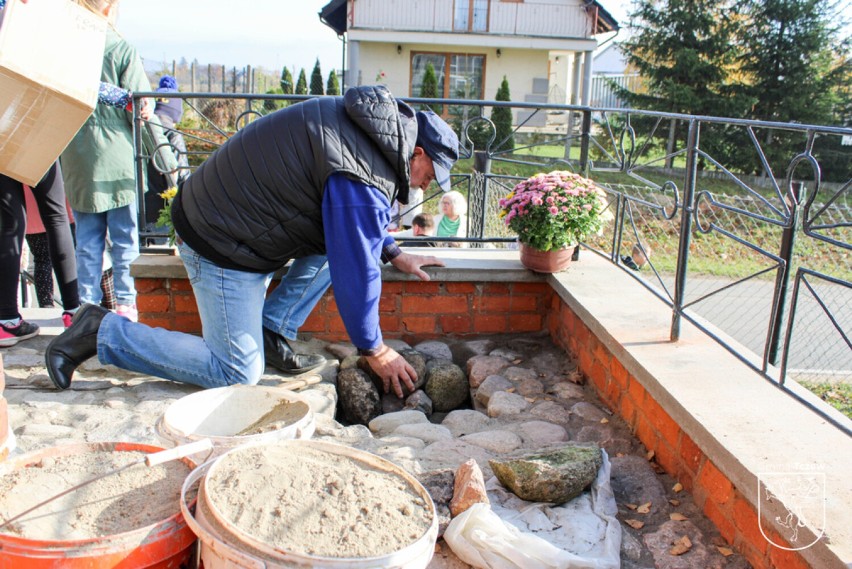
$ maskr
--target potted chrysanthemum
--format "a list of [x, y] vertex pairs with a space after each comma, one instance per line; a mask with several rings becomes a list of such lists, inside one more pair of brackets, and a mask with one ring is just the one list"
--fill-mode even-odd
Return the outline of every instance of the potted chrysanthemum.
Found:
[[586, 237], [599, 231], [603, 224], [603, 213], [607, 205], [604, 192], [590, 179], [568, 171], [554, 171], [549, 173], [540, 173], [517, 184], [511, 193], [499, 202], [504, 223], [518, 235], [522, 263], [532, 270], [549, 273], [562, 270], [569, 265], [574, 247]]

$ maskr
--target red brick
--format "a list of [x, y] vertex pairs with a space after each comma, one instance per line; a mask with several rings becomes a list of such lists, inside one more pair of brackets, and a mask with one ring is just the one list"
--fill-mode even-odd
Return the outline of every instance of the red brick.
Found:
[[444, 333], [453, 334], [464, 334], [472, 332], [472, 319], [468, 316], [455, 316], [440, 316], [439, 321], [441, 329]]
[[644, 445], [649, 450], [655, 449], [657, 445], [657, 434], [647, 419], [641, 412], [637, 412], [636, 416], [635, 431], [636, 436]]
[[433, 314], [438, 311], [436, 296], [403, 296], [401, 299], [401, 309], [402, 313], [407, 315], [414, 314]]
[[635, 416], [634, 416], [636, 409], [635, 405], [630, 397], [622, 396], [619, 403], [619, 412], [622, 417], [628, 424], [632, 426], [635, 420]]
[[335, 314], [336, 315], [329, 315], [327, 319], [327, 326], [326, 330], [331, 334], [337, 333], [340, 334], [346, 334], [346, 329], [342, 320], [339, 315]]
[[188, 333], [197, 334], [201, 333], [201, 324], [200, 317], [196, 314], [176, 314], [171, 322], [174, 330]]
[[483, 287], [483, 294], [487, 294], [490, 295], [495, 294], [499, 294], [506, 295], [510, 293], [510, 289], [508, 284], [500, 283], [485, 283]]
[[655, 460], [666, 472], [673, 476], [676, 476], [679, 469], [679, 460], [676, 451], [665, 440], [659, 439], [655, 449]]
[[152, 292], [166, 289], [164, 279], [146, 278], [134, 278], [134, 285], [137, 292], [140, 295]]
[[379, 302], [379, 312], [395, 312], [399, 309], [398, 306], [398, 299], [401, 297], [394, 295], [395, 296], [382, 295]]
[[194, 295], [188, 295], [182, 294], [173, 296], [174, 309], [176, 313], [197, 314], [198, 312], [197, 304]]
[[670, 446], [676, 449], [680, 432], [680, 427], [660, 405], [651, 397], [646, 397], [642, 407], [650, 422], [659, 433], [661, 437], [667, 441]]
[[737, 539], [734, 544], [734, 548], [746, 559], [751, 569], [769, 569], [769, 565], [765, 555], [749, 543]]
[[403, 292], [403, 282], [382, 282], [382, 294], [398, 294]]
[[627, 389], [628, 374], [625, 368], [617, 358], [612, 357], [610, 363], [610, 370], [613, 380], [626, 391]]
[[469, 301], [469, 297], [462, 295], [442, 295], [435, 297], [436, 301], [431, 312], [433, 313], [452, 314], [470, 314]]
[[169, 311], [171, 298], [166, 294], [141, 294], [137, 296], [137, 307], [139, 312], [156, 314]]
[[700, 449], [690, 437], [683, 431], [681, 434], [679, 445], [679, 450], [683, 463], [693, 474], [697, 473], [704, 455]]
[[530, 293], [543, 295], [547, 295], [551, 289], [547, 283], [513, 283], [509, 286], [515, 294], [520, 293]]
[[578, 354], [578, 365], [580, 369], [583, 373], [587, 375], [590, 373], [592, 362], [592, 357], [589, 352], [585, 348], [584, 350], [585, 346], [580, 346], [580, 350]]
[[705, 515], [716, 527], [726, 542], [730, 544], [734, 542], [734, 538], [736, 534], [736, 529], [730, 518], [726, 515], [720, 507], [711, 500], [707, 500], [704, 504], [703, 511]]
[[472, 294], [476, 292], [476, 287], [473, 283], [467, 282], [447, 282], [445, 284], [447, 292], [453, 294]]
[[192, 286], [188, 279], [169, 279], [166, 284], [166, 288], [168, 288], [173, 291], [192, 291]]
[[542, 317], [537, 314], [509, 314], [509, 321], [510, 331], [514, 333], [525, 332], [537, 332], [542, 330]]
[[416, 334], [421, 333], [436, 333], [436, 316], [404, 316], [401, 321], [402, 327], [402, 331]]
[[756, 512], [753, 506], [744, 499], [741, 495], [737, 494], [734, 499], [733, 506], [733, 520], [736, 527], [742, 540], [756, 550], [762, 557], [767, 551], [768, 542], [761, 532]]
[[508, 332], [508, 324], [506, 316], [502, 315], [482, 314], [473, 314], [473, 322], [474, 332], [479, 333], [499, 333]]
[[591, 337], [592, 337], [589, 331], [585, 326], [579, 323], [575, 328], [573, 336], [577, 339], [578, 344], [588, 348]]
[[[799, 551], [791, 551], [772, 546], [769, 549], [769, 556], [771, 567], [779, 569], [811, 569], [812, 566], [804, 560]], [[771, 536], [774, 543], [785, 544], [783, 540], [776, 539], [775, 536]]]
[[700, 487], [707, 491], [709, 499], [718, 504], [725, 504], [732, 498], [733, 492], [733, 485], [723, 473], [710, 461], [706, 460], [700, 470], [696, 483]]
[[441, 283], [432, 281], [426, 282], [417, 280], [419, 281], [408, 281], [403, 283], [403, 292], [406, 294], [436, 294], [440, 293]]
[[151, 327], [158, 327], [170, 330], [175, 330], [173, 320], [171, 316], [165, 317], [153, 317], [143, 313], [139, 315], [139, 322], [147, 325]]
[[612, 357], [609, 351], [600, 341], [596, 341], [596, 344], [593, 350], [594, 357], [600, 362], [608, 369], [611, 367], [611, 363]]
[[379, 322], [380, 320], [380, 325], [383, 335], [394, 333], [396, 334], [401, 333], [400, 317], [397, 315], [380, 315]]
[[628, 378], [628, 393], [635, 404], [639, 407], [643, 407], [645, 399], [645, 394], [646, 392], [643, 386], [634, 377], [630, 376]]
[[510, 310], [514, 312], [527, 312], [538, 311], [538, 303], [540, 299], [534, 296], [512, 296], [510, 300]]
[[309, 332], [314, 333], [326, 331], [325, 317], [316, 310], [315, 310], [298, 330], [302, 332]]
[[473, 310], [477, 312], [509, 312], [511, 299], [508, 295], [495, 295], [493, 296], [483, 296], [474, 299], [473, 306]]

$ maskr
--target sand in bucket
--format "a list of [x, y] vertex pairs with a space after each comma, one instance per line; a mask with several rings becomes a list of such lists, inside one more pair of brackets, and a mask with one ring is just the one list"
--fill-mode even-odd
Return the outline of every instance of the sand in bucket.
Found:
[[203, 482], [203, 494], [213, 516], [233, 536], [275, 558], [311, 564], [315, 567], [396, 567], [400, 557], [406, 560], [399, 566], [425, 567], [432, 555], [437, 533], [437, 524], [434, 507], [425, 489], [402, 469], [374, 455], [339, 445], [314, 441], [283, 441], [272, 444], [244, 446], [233, 450], [216, 460]]

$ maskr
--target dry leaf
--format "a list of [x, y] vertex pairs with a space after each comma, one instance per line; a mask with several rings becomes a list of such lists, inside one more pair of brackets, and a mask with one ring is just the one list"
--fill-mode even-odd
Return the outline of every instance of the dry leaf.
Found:
[[519, 364], [524, 360], [520, 359], [516, 359], [512, 361], [512, 364], [515, 365]]
[[686, 521], [687, 517], [679, 513], [675, 512], [670, 514], [670, 519], [674, 521]]
[[652, 502], [648, 502], [639, 506], [636, 510], [639, 513], [644, 514], [648, 514], [650, 511]]
[[653, 469], [655, 473], [659, 474], [663, 474], [665, 471], [662, 466], [661, 467], [658, 463], [652, 462], [651, 465], [652, 471]]
[[671, 505], [676, 507], [680, 505], [680, 500], [675, 499], [671, 499], [669, 500], [668, 500]]
[[654, 450], [650, 450], [646, 455], [646, 459], [649, 461], [653, 460], [653, 459], [655, 456], [655, 452]]
[[618, 452], [617, 454], [616, 452], [616, 457], [623, 457], [625, 456], [624, 453], [620, 452]]
[[624, 505], [631, 510], [636, 510], [638, 506], [636, 504], [628, 503]]
[[678, 482], [672, 487], [672, 491], [673, 491], [676, 493], [678, 493], [682, 491], [683, 490], [683, 486], [682, 484]]
[[530, 403], [534, 403], [536, 400], [535, 398], [527, 397], [525, 397], [525, 400]]
[[687, 536], [683, 536], [683, 537], [676, 541], [673, 546], [669, 551], [670, 554], [678, 556], [683, 554], [689, 551], [692, 547], [692, 543]]
[[734, 552], [733, 550], [727, 547], [718, 546], [716, 547], [720, 554], [721, 554], [726, 557], [727, 557], [733, 554]]
[[577, 384], [583, 384], [584, 382], [582, 373], [578, 371], [574, 371], [567, 375], [567, 379], [571, 382]]
[[516, 387], [512, 387], [507, 389], [506, 388], [506, 392], [510, 393], [514, 393], [516, 391]]
[[601, 424], [606, 424], [610, 421], [606, 418], [602, 418], [600, 421]]
[[635, 529], [640, 529], [645, 526], [645, 522], [633, 519], [628, 519], [624, 521], [626, 524]]

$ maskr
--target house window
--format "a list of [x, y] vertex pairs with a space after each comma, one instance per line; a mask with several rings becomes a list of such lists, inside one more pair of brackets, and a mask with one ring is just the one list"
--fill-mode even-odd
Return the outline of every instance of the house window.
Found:
[[490, 0], [455, 0], [454, 21], [453, 31], [463, 31], [484, 32], [488, 30], [488, 16]]
[[426, 65], [430, 62], [434, 68], [437, 78], [439, 98], [470, 99], [481, 99], [483, 94], [485, 56], [481, 55], [438, 53], [414, 53], [412, 57], [411, 86], [411, 96], [417, 97], [421, 96], [422, 83]]

